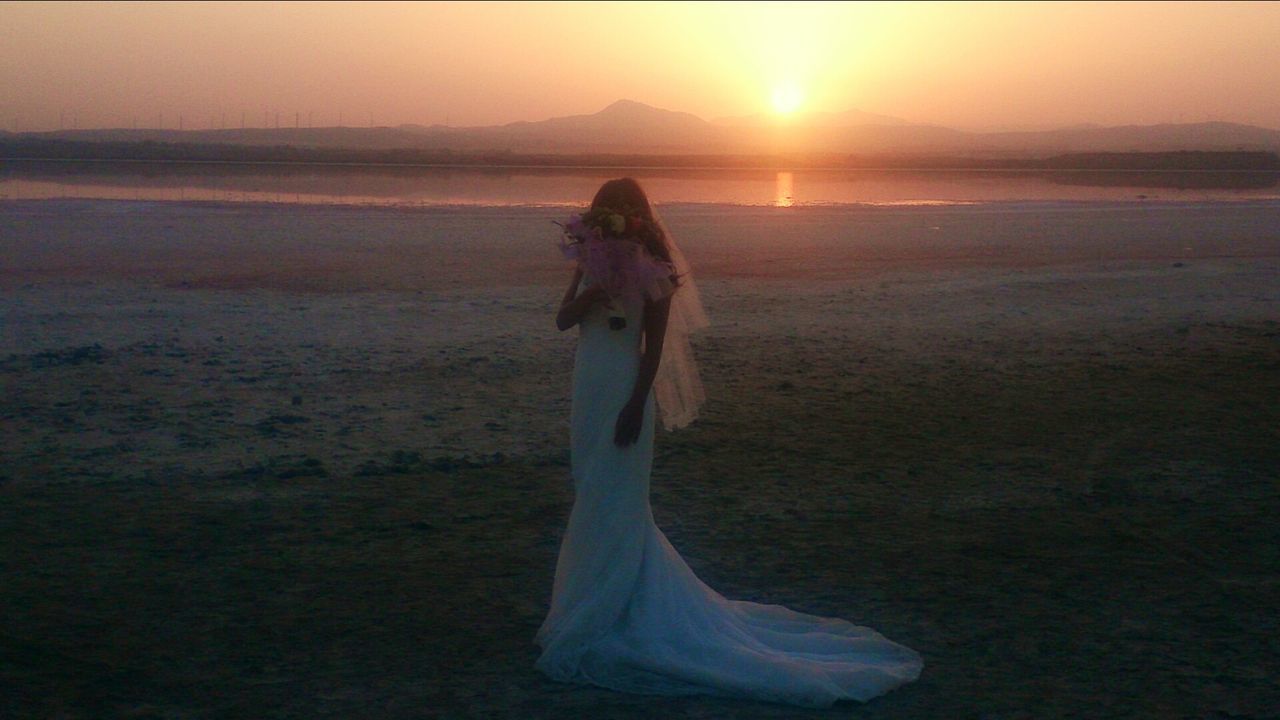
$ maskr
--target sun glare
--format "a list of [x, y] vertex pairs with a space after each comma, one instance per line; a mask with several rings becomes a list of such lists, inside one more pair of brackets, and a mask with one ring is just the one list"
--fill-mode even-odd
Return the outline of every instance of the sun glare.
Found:
[[802, 92], [795, 84], [787, 83], [775, 87], [772, 96], [772, 104], [775, 112], [781, 115], [789, 115], [795, 112], [800, 106], [803, 100]]

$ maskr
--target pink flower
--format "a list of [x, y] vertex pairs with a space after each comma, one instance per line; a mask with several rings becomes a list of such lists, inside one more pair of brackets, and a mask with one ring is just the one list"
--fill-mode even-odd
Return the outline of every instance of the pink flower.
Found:
[[[575, 261], [587, 276], [604, 287], [612, 298], [640, 300], [644, 298], [657, 299], [670, 294], [674, 290], [671, 280], [675, 270], [670, 264], [652, 256], [638, 240], [626, 237], [605, 236], [598, 227], [589, 227], [580, 216], [574, 215], [564, 224], [557, 223], [562, 229], [561, 250], [566, 258]], [[626, 222], [621, 215], [614, 214], [606, 219], [612, 226], [615, 219]]]

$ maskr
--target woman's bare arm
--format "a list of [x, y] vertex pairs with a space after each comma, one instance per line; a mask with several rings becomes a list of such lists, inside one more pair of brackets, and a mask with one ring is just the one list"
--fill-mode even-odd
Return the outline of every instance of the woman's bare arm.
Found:
[[607, 293], [598, 285], [587, 288], [580, 296], [575, 297], [579, 285], [584, 274], [580, 268], [575, 271], [570, 283], [562, 299], [561, 305], [556, 317], [556, 324], [559, 330], [564, 331], [578, 324], [594, 304], [608, 299]]
[[615, 444], [623, 447], [637, 441], [642, 426], [644, 411], [661, 359], [670, 309], [670, 297], [654, 302], [646, 302], [644, 313], [644, 335], [645, 349], [641, 359], [632, 395], [620, 413], [615, 425]]

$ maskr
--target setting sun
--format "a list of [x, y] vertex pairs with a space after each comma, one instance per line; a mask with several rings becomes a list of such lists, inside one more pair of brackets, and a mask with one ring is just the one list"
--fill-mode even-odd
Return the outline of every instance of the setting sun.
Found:
[[803, 100], [803, 95], [800, 89], [794, 84], [789, 83], [776, 86], [772, 95], [772, 104], [775, 112], [782, 115], [789, 115], [795, 112], [800, 106]]

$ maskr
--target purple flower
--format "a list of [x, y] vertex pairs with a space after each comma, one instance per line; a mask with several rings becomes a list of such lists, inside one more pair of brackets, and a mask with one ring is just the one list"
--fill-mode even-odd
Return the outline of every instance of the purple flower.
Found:
[[[675, 289], [671, 281], [674, 271], [671, 265], [650, 255], [644, 245], [635, 238], [606, 235], [600, 227], [593, 227], [580, 215], [573, 215], [564, 224], [556, 223], [562, 228], [561, 249], [566, 258], [576, 261], [585, 274], [603, 287], [613, 299], [641, 300], [646, 297], [656, 299], [667, 295]], [[605, 220], [611, 225], [616, 224], [613, 219], [624, 220], [621, 215], [612, 212]]]

